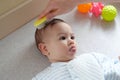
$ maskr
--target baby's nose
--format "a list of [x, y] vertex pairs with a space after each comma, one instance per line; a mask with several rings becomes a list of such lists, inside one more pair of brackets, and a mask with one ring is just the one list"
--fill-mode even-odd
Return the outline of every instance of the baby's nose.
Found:
[[68, 41], [68, 45], [75, 44], [75, 41], [73, 39], [69, 39]]

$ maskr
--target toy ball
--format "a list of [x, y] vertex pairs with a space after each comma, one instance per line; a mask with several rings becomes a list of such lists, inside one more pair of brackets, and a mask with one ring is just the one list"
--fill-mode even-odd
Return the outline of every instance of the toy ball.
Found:
[[105, 5], [100, 2], [92, 2], [92, 7], [90, 11], [93, 15], [97, 17], [101, 15], [103, 7], [105, 7], [103, 6]]
[[102, 10], [102, 14], [103, 20], [107, 21], [111, 21], [115, 19], [113, 18], [115, 18], [117, 14], [117, 10], [114, 6], [110, 5], [106, 5], [108, 6], [104, 6], [104, 8]]
[[92, 4], [91, 3], [87, 3], [85, 4], [79, 4], [77, 7], [79, 12], [84, 13], [88, 13], [92, 6]]

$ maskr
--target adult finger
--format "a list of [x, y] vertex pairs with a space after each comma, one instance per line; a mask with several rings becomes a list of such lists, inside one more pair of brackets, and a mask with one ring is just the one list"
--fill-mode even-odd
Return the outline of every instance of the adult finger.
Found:
[[57, 8], [52, 10], [48, 13], [47, 13], [46, 17], [48, 18], [46, 19], [50, 19], [56, 16], [57, 15], [59, 15], [59, 8], [58, 10]]
[[44, 10], [42, 12], [39, 17], [40, 18], [41, 18], [47, 15], [48, 13], [49, 15], [49, 13], [54, 7], [52, 1], [50, 0], [48, 3], [48, 4]]
[[43, 12], [42, 10], [42, 12], [39, 16], [39, 18], [41, 18], [47, 15], [48, 14], [50, 14], [48, 13], [52, 10], [51, 9], [47, 7]]

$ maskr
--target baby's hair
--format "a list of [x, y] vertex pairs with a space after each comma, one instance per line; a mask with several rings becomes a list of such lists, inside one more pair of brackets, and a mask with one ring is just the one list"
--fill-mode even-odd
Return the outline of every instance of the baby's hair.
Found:
[[43, 32], [46, 28], [51, 27], [58, 23], [63, 22], [67, 23], [63, 20], [61, 19], [54, 18], [54, 19], [47, 21], [43, 27], [39, 29], [37, 28], [35, 32], [35, 39], [37, 48], [38, 48], [38, 44], [41, 43], [43, 43], [43, 40], [42, 42], [43, 38], [43, 34], [45, 34]]

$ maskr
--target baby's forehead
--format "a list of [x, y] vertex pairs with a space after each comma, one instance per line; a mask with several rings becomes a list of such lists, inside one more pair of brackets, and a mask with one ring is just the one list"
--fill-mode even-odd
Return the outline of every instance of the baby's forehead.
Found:
[[64, 22], [59, 22], [57, 23], [56, 23], [52, 25], [45, 26], [44, 31], [48, 31], [53, 29], [57, 29], [57, 28], [65, 26], [65, 24], [68, 24]]
[[58, 23], [57, 23], [51, 26], [48, 26], [44, 32], [44, 33], [49, 34], [54, 32], [55, 33], [64, 32], [62, 33], [67, 32], [69, 32], [73, 33], [72, 30], [71, 26], [64, 22], [60, 22]]

